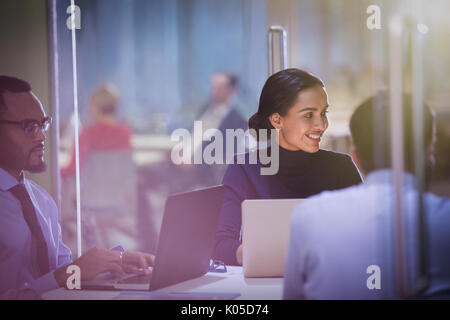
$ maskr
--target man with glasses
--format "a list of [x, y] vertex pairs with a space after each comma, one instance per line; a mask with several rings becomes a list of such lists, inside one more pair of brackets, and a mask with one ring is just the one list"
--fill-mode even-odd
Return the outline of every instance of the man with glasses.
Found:
[[69, 275], [66, 271], [67, 266], [71, 264], [77, 265], [81, 272], [81, 280], [90, 280], [100, 273], [106, 271], [121, 273], [136, 272], [141, 268], [145, 270], [153, 264], [154, 256], [144, 253], [128, 251], [116, 251], [99, 248], [92, 249], [73, 262], [69, 248], [63, 244], [56, 204], [49, 194], [37, 184], [25, 178], [23, 170], [35, 173], [42, 172], [47, 168], [44, 160], [45, 134], [51, 123], [51, 117], [46, 116], [40, 101], [31, 91], [30, 85], [25, 81], [12, 77], [0, 76], [0, 249], [0, 299], [30, 299], [39, 298], [42, 293], [65, 285]]

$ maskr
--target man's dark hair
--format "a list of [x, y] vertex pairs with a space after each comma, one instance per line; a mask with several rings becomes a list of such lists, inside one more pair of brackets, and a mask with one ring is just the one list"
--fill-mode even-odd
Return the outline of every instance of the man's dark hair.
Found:
[[[390, 111], [389, 94], [385, 92], [381, 92], [362, 103], [353, 114], [350, 121], [350, 128], [354, 144], [361, 162], [363, 169], [367, 172], [385, 168], [391, 168], [391, 144], [390, 121]], [[414, 174], [415, 168], [414, 157], [414, 129], [413, 118], [412, 99], [409, 94], [403, 94], [403, 104], [402, 108], [403, 116], [403, 134], [404, 164], [405, 170]], [[428, 106], [424, 105], [422, 117], [423, 125], [423, 153], [427, 155], [427, 149], [433, 137], [433, 115]]]
[[1, 75], [0, 78], [0, 115], [6, 109], [6, 105], [4, 101], [3, 93], [6, 91], [15, 92], [15, 93], [22, 92], [27, 92], [31, 91], [31, 87], [29, 83], [25, 81], [15, 77], [5, 76]]
[[239, 82], [237, 76], [236, 76], [232, 74], [226, 73], [227, 76], [229, 81], [229, 86], [234, 89], [238, 89], [237, 88], [239, 84]]

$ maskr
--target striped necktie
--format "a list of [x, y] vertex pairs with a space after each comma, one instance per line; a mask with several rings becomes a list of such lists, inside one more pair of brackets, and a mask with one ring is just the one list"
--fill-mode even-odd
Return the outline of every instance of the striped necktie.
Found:
[[20, 183], [8, 190], [10, 192], [18, 199], [22, 207], [23, 215], [26, 222], [32, 234], [36, 243], [37, 251], [37, 259], [39, 271], [39, 275], [42, 276], [50, 271], [49, 263], [48, 250], [47, 244], [37, 218], [35, 209], [30, 197], [24, 185]]

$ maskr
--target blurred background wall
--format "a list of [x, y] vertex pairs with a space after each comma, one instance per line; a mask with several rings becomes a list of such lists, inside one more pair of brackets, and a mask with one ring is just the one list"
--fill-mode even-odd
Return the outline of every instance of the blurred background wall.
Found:
[[[256, 107], [258, 95], [266, 76], [265, 65], [266, 9], [264, 1], [253, 0], [245, 1], [238, 0], [224, 1], [193, 0], [181, 1], [174, 0], [156, 1], [138, 0], [134, 1], [112, 0], [82, 0], [77, 2], [82, 14], [81, 28], [78, 32], [79, 85], [80, 111], [82, 120], [88, 117], [86, 106], [90, 93], [100, 81], [111, 81], [120, 88], [123, 106], [121, 114], [135, 130], [142, 132], [167, 132], [168, 126], [179, 126], [181, 120], [188, 124], [199, 105], [208, 95], [210, 75], [215, 72], [225, 71], [237, 74], [242, 84], [241, 96], [252, 102], [251, 110], [243, 108], [242, 112], [247, 114]], [[71, 59], [70, 32], [61, 32], [58, 48], [61, 56], [62, 105], [70, 105], [72, 100], [71, 83]], [[71, 1], [58, 1], [59, 31], [64, 29], [67, 16], [66, 9]], [[153, 120], [155, 115], [162, 116], [164, 123], [156, 125]], [[62, 118], [70, 116], [71, 109], [62, 107]], [[177, 116], [176, 112], [184, 112], [183, 116]]]

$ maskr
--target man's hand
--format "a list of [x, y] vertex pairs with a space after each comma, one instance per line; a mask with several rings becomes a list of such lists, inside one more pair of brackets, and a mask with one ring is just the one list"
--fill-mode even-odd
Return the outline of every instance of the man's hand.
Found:
[[122, 268], [124, 272], [129, 273], [138, 273], [139, 269], [143, 269], [144, 273], [148, 274], [151, 271], [147, 268], [154, 265], [155, 256], [150, 254], [134, 251], [124, 251], [122, 258]]
[[[116, 273], [123, 274], [123, 270], [121, 266], [120, 253], [116, 251], [107, 250], [107, 249], [96, 247], [91, 249], [73, 262], [71, 265], [77, 265], [81, 271], [81, 280], [90, 280], [102, 272], [108, 271]], [[60, 286], [64, 286], [69, 275], [66, 273], [67, 265], [56, 270], [54, 273], [55, 278]]]
[[[97, 276], [100, 273], [107, 271], [114, 273], [124, 274], [125, 273], [137, 273], [141, 267], [145, 273], [149, 273], [148, 267], [153, 265], [155, 256], [149, 254], [133, 251], [128, 251], [124, 252], [108, 250], [103, 248], [95, 247], [84, 254], [77, 260], [73, 261], [72, 265], [78, 265], [81, 271], [81, 280], [91, 280]], [[69, 274], [66, 273], [67, 265], [58, 269], [54, 272], [54, 276], [57, 282], [60, 286], [65, 286]], [[122, 254], [122, 260], [120, 257]]]

